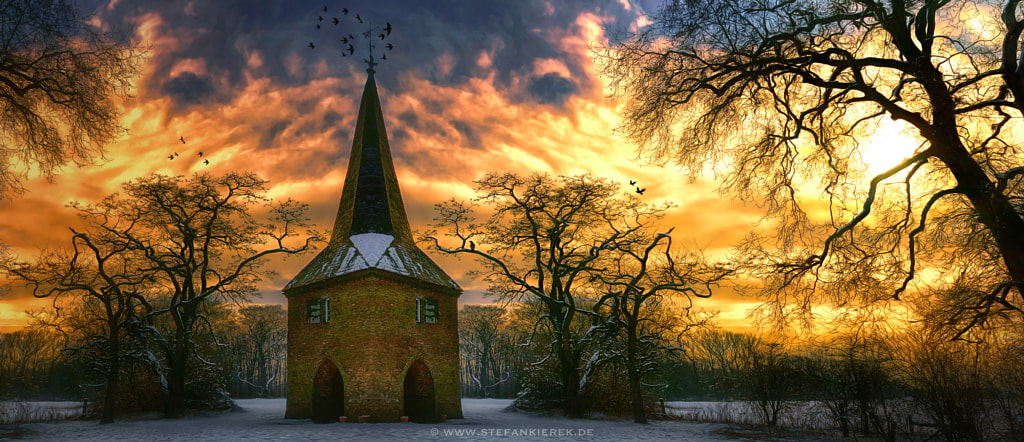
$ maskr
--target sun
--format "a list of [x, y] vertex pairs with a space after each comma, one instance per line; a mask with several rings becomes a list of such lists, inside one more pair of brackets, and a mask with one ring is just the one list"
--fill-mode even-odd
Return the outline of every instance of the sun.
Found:
[[872, 134], [860, 146], [860, 155], [865, 167], [865, 173], [873, 177], [886, 171], [913, 155], [918, 144], [909, 134], [911, 129], [906, 123], [887, 121], [879, 126], [877, 130]]

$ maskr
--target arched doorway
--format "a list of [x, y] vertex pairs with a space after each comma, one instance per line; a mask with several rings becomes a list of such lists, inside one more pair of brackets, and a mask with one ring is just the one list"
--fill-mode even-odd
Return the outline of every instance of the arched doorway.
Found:
[[337, 422], [339, 416], [344, 415], [344, 387], [342, 377], [339, 371], [332, 361], [326, 360], [320, 366], [314, 379], [313, 391], [312, 416], [314, 421], [320, 423]]
[[436, 421], [434, 383], [428, 367], [418, 358], [412, 364], [407, 371], [404, 381], [403, 393], [404, 399], [404, 413], [414, 422], [427, 422]]

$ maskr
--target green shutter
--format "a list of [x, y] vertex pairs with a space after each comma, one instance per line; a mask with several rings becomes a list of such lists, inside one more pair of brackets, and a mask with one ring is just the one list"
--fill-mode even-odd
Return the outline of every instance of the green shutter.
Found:
[[313, 299], [307, 301], [307, 323], [313, 324], [321, 322], [321, 299]]

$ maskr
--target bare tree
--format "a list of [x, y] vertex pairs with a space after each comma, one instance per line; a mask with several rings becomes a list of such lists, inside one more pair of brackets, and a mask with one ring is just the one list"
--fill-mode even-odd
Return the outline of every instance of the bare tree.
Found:
[[[1000, 269], [997, 279], [977, 288], [961, 306], [961, 332], [1000, 312], [1024, 313], [1021, 292], [1024, 280], [1023, 156], [1013, 136], [1024, 111], [1024, 73], [1021, 46], [1024, 24], [1021, 1], [981, 2], [957, 0], [890, 1], [680, 0], [669, 3], [655, 18], [655, 25], [618, 43], [602, 54], [607, 74], [618, 92], [630, 98], [622, 130], [652, 160], [677, 163], [695, 177], [710, 163], [725, 176], [721, 189], [727, 194], [762, 205], [779, 226], [772, 244], [756, 237], [744, 245], [767, 294], [777, 303], [776, 312], [806, 311], [817, 302], [871, 302], [884, 297], [898, 298], [920, 274], [927, 256], [946, 261], [968, 242], [987, 244], [978, 256]], [[865, 139], [892, 119], [904, 125], [919, 145], [906, 160], [868, 179], [861, 160]], [[816, 224], [808, 214], [812, 207], [828, 207], [828, 222]], [[938, 226], [943, 219], [954, 220], [956, 236]], [[820, 197], [800, 190], [810, 184], [820, 184]], [[880, 290], [857, 290], [872, 285]]]
[[[670, 230], [666, 233], [660, 233], [648, 244], [636, 242], [619, 243], [620, 254], [607, 261], [601, 271], [594, 275], [605, 287], [597, 305], [606, 306], [605, 330], [617, 338], [605, 349], [622, 359], [628, 379], [630, 399], [635, 423], [647, 423], [644, 396], [643, 380], [657, 369], [659, 360], [665, 350], [682, 350], [681, 338], [690, 328], [703, 325], [711, 318], [707, 315], [691, 314], [694, 297], [705, 298], [711, 296], [711, 288], [733, 272], [723, 264], [708, 264], [702, 255], [690, 252], [672, 254]], [[662, 253], [656, 250], [663, 245]]]
[[506, 311], [502, 306], [488, 305], [465, 305], [460, 310], [459, 320], [461, 361], [463, 365], [463, 386], [470, 386], [464, 394], [474, 397], [500, 397], [495, 393], [501, 386], [513, 380], [515, 368], [510, 360], [514, 357], [509, 332], [510, 323], [506, 318]]
[[[34, 267], [27, 264], [22, 268], [35, 270], [15, 274], [37, 285], [37, 296], [75, 293], [100, 300], [99, 308], [107, 312], [111, 341], [116, 341], [114, 331], [127, 317], [151, 344], [162, 348], [163, 361], [147, 350], [146, 357], [163, 379], [166, 368], [167, 415], [178, 415], [186, 407], [186, 384], [192, 359], [207, 363], [195, 349], [196, 330], [202, 326], [212, 333], [211, 321], [206, 317], [206, 302], [222, 298], [241, 300], [253, 292], [255, 281], [271, 272], [261, 268], [263, 261], [271, 255], [290, 255], [310, 250], [315, 236], [297, 238], [308, 225], [304, 205], [291, 200], [273, 203], [265, 198], [265, 181], [252, 174], [233, 173], [224, 176], [196, 175], [190, 178], [153, 175], [123, 184], [124, 195], [114, 194], [93, 205], [74, 205], [89, 223], [89, 233], [74, 233], [72, 240], [73, 253], [66, 259], [43, 259]], [[259, 219], [255, 212], [262, 212], [266, 219]]]
[[[189, 179], [154, 175], [125, 185], [126, 199], [113, 198], [96, 207], [84, 209], [95, 216], [125, 222], [142, 224], [150, 232], [145, 238], [129, 232], [121, 234], [122, 239], [142, 251], [144, 256], [143, 271], [152, 272], [167, 291], [169, 299], [166, 309], [154, 312], [170, 314], [174, 325], [165, 336], [168, 361], [169, 415], [175, 416], [185, 408], [188, 360], [193, 356], [192, 335], [197, 327], [206, 325], [201, 308], [206, 300], [214, 296], [242, 299], [253, 292], [255, 282], [270, 272], [260, 267], [266, 257], [277, 254], [296, 254], [311, 250], [311, 242], [317, 238], [311, 235], [292, 246], [286, 244], [302, 234], [301, 230], [310, 226], [305, 215], [306, 206], [290, 199], [270, 206], [267, 221], [260, 221], [251, 212], [265, 201], [266, 182], [253, 174], [231, 174], [220, 177], [199, 174]], [[109, 221], [103, 227], [118, 232], [117, 225]]]
[[51, 326], [63, 332], [67, 328], [75, 328], [78, 339], [69, 349], [94, 351], [96, 356], [91, 361], [104, 378], [104, 403], [102, 408], [101, 423], [112, 423], [117, 409], [121, 370], [127, 351], [125, 342], [139, 322], [138, 311], [147, 302], [144, 297], [154, 279], [137, 268], [138, 261], [130, 246], [109, 236], [107, 232], [100, 230], [97, 238], [72, 230], [70, 253], [55, 252], [45, 253], [34, 263], [24, 263], [10, 266], [9, 273], [17, 279], [31, 285], [36, 297], [53, 299], [53, 315], [36, 315], [43, 325]]
[[686, 356], [693, 365], [696, 373], [702, 380], [712, 397], [719, 398], [736, 398], [743, 393], [740, 383], [742, 365], [740, 361], [746, 358], [746, 349], [752, 347], [755, 339], [752, 335], [736, 333], [709, 328], [695, 330], [689, 337], [686, 349]]
[[950, 341], [941, 336], [930, 336], [920, 330], [911, 330], [902, 337], [899, 352], [903, 378], [907, 382], [915, 401], [922, 409], [927, 419], [919, 418], [912, 424], [937, 430], [948, 441], [981, 441], [992, 437], [987, 434], [999, 426], [995, 425], [991, 408], [993, 404], [992, 397], [998, 391], [992, 383], [993, 373], [990, 366], [994, 360], [987, 353], [992, 349], [988, 346], [958, 341]]
[[142, 61], [141, 49], [108, 33], [102, 33], [82, 17], [70, 1], [0, 0], [0, 81], [0, 197], [23, 192], [21, 181], [32, 166], [49, 179], [69, 162], [81, 165], [95, 162], [103, 153], [104, 145], [123, 135], [115, 97], [127, 98]]
[[239, 308], [234, 321], [238, 328], [233, 334], [230, 345], [236, 359], [229, 374], [256, 392], [257, 397], [267, 398], [273, 396], [273, 387], [283, 385], [285, 372], [284, 368], [281, 364], [286, 361], [287, 313], [281, 305], [266, 305], [250, 304]]
[[539, 301], [544, 310], [534, 328], [544, 330], [552, 337], [550, 352], [544, 359], [554, 357], [558, 365], [562, 405], [570, 416], [579, 417], [583, 412], [579, 394], [590, 379], [585, 375], [612, 356], [599, 351], [591, 353], [593, 341], [598, 338], [599, 327], [586, 327], [587, 322], [595, 325], [601, 323], [601, 316], [593, 311], [593, 303], [597, 298], [592, 278], [605, 256], [616, 253], [619, 242], [638, 240], [648, 226], [664, 209], [647, 206], [636, 199], [616, 198], [621, 188], [604, 180], [584, 175], [553, 179], [542, 174], [524, 177], [510, 173], [490, 173], [478, 181], [478, 199], [494, 212], [482, 225], [475, 222], [470, 205], [452, 200], [438, 206], [438, 215], [433, 226], [456, 241], [454, 245], [442, 245], [435, 233], [426, 236], [440, 252], [474, 256], [487, 269], [484, 278], [489, 284], [488, 293], [506, 300], [530, 299]]
[[835, 333], [825, 338], [821, 348], [808, 354], [802, 365], [814, 384], [812, 391], [822, 402], [845, 437], [850, 437], [856, 429], [867, 435], [877, 435], [886, 440], [894, 440], [900, 431], [904, 430], [906, 410], [901, 409], [898, 377], [908, 370], [901, 370], [895, 362], [894, 349], [904, 345], [890, 327], [891, 316], [887, 310], [874, 306], [838, 319]]
[[795, 390], [792, 377], [795, 372], [790, 356], [782, 344], [766, 341], [754, 335], [736, 333], [712, 329], [700, 329], [692, 335], [687, 347], [687, 355], [695, 366], [696, 371], [705, 378], [717, 396], [742, 397], [750, 406], [754, 414], [763, 425], [773, 426], [777, 424], [786, 406], [786, 402]]
[[0, 399], [6, 400], [17, 399], [25, 399], [41, 387], [38, 383], [47, 379], [51, 375], [53, 364], [58, 356], [58, 348], [56, 336], [44, 329], [27, 328], [7, 333], [0, 333]]

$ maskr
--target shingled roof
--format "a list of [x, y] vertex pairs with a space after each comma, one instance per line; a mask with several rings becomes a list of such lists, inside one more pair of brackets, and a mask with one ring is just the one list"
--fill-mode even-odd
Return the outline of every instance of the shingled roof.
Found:
[[374, 269], [399, 275], [447, 289], [461, 290], [460, 286], [415, 245], [406, 214], [393, 164], [379, 99], [372, 69], [370, 68], [361, 101], [350, 159], [335, 223], [330, 243], [285, 286], [284, 291], [288, 293], [302, 287], [361, 271]]

